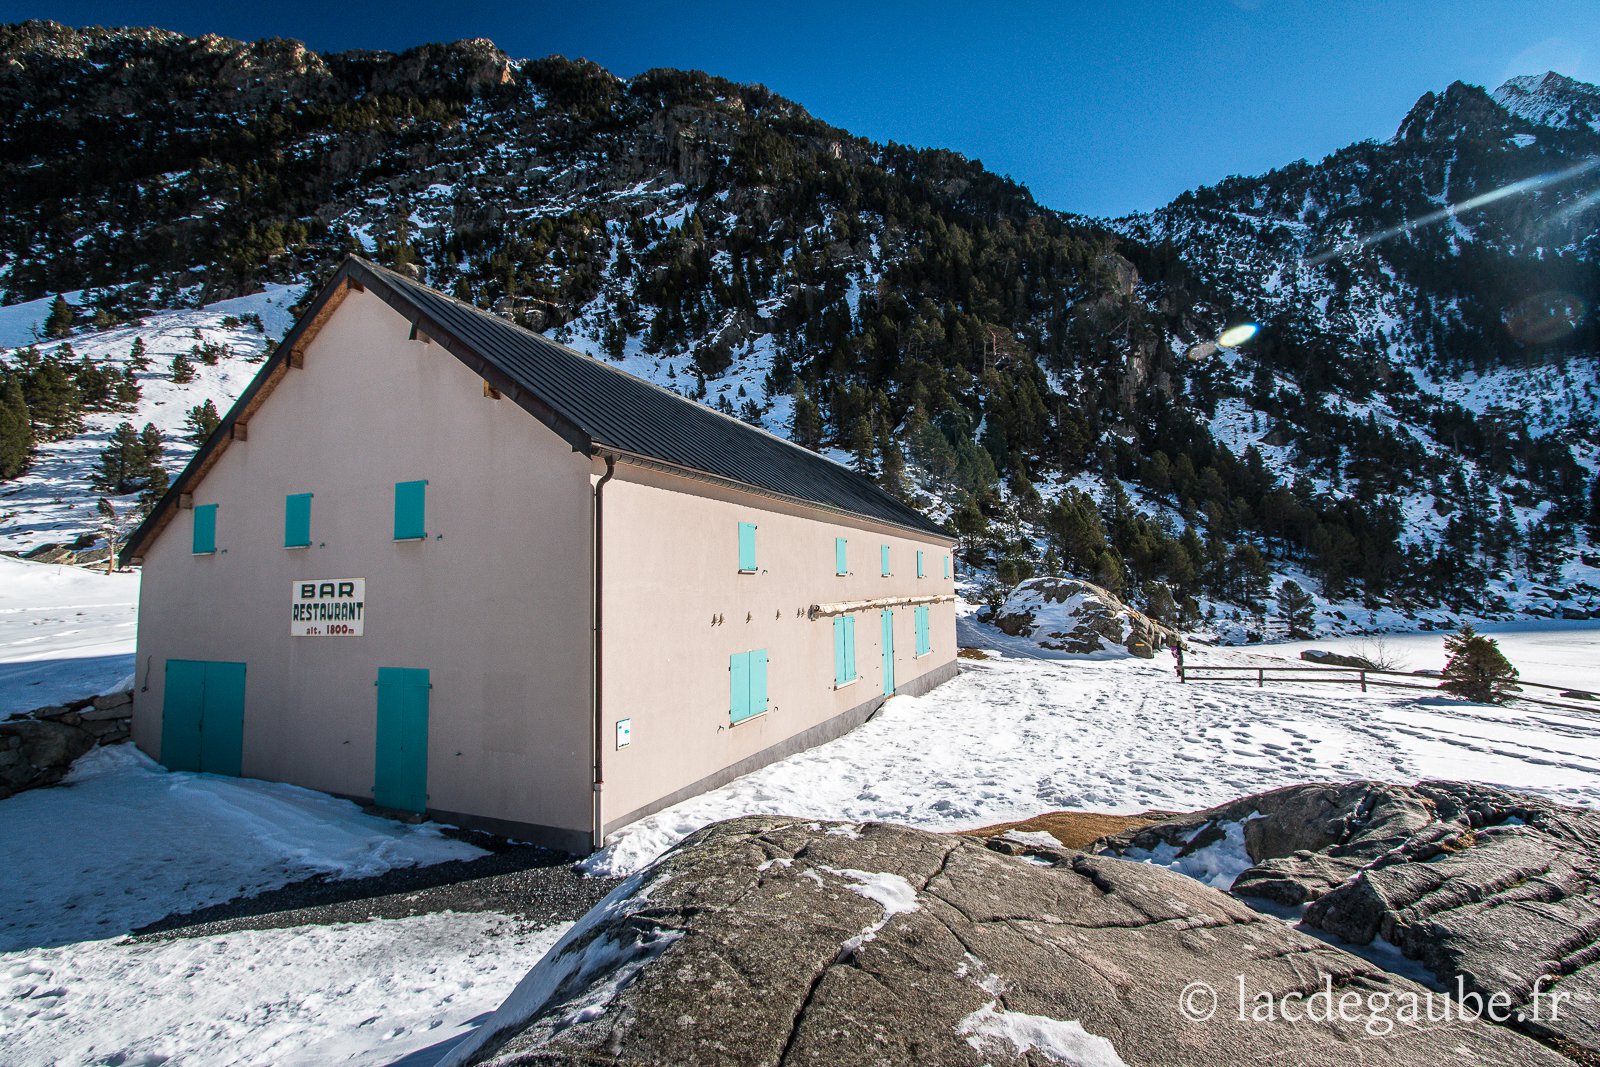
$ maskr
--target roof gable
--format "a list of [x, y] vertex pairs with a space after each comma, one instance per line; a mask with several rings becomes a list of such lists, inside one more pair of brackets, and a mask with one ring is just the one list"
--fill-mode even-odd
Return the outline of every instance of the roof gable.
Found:
[[131, 538], [123, 557], [132, 559], [166, 523], [182, 494], [190, 492], [231, 440], [241, 439], [249, 417], [289, 368], [300, 366], [305, 348], [351, 288], [368, 289], [530, 413], [561, 435], [576, 451], [635, 458], [777, 496], [943, 538], [949, 537], [938, 525], [864, 477], [798, 445], [696, 403], [359, 257], [349, 257], [264, 365], [258, 375]]

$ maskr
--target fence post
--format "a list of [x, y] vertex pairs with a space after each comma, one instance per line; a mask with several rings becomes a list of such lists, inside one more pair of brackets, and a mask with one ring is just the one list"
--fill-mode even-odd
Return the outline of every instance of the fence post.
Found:
[[1264, 688], [1264, 668], [1258, 668], [1258, 688]]
[[1367, 679], [1365, 670], [1360, 670], [1360, 677], [1361, 691], [1366, 694], [1367, 691]]

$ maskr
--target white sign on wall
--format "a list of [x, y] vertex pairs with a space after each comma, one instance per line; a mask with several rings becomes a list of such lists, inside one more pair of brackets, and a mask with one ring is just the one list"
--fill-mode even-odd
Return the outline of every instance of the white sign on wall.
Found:
[[291, 624], [291, 636], [304, 637], [361, 636], [364, 632], [365, 578], [345, 578], [341, 579], [297, 580], [293, 583]]

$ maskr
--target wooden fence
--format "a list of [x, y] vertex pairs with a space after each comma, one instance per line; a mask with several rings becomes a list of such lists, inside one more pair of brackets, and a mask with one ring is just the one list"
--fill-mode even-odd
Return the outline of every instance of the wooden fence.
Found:
[[[1186, 664], [1178, 669], [1179, 680], [1184, 683], [1236, 681], [1255, 681], [1258, 687], [1264, 687], [1268, 682], [1301, 684], [1312, 683], [1357, 684], [1364, 693], [1371, 686], [1439, 692], [1438, 683], [1424, 684], [1419, 680], [1436, 677], [1409, 672], [1326, 665], [1246, 665]], [[1561, 694], [1584, 692], [1584, 697], [1552, 700], [1519, 695], [1513, 699], [1535, 705], [1587, 712], [1600, 712], [1600, 702], [1593, 695], [1573, 687], [1519, 680], [1516, 684], [1523, 689], [1551, 690]]]

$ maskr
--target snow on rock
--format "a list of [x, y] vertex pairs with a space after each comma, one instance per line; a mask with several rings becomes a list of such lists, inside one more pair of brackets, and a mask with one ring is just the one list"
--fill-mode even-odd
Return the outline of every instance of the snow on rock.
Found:
[[1015, 587], [995, 615], [996, 625], [1008, 635], [1028, 637], [1045, 649], [1084, 655], [1132, 655], [1149, 659], [1156, 648], [1176, 639], [1175, 634], [1127, 605], [1104, 588], [1078, 579], [1044, 577], [1026, 580]]
[[269, 890], [318, 874], [342, 878], [371, 876], [395, 868], [479, 857], [483, 850], [443, 836], [436, 824], [406, 825], [370, 816], [352, 802], [286, 784], [166, 771], [129, 745], [93, 750], [79, 760], [60, 787], [26, 792], [0, 802], [0, 824], [5, 827], [5, 878], [0, 893], [0, 952], [114, 937], [167, 916]]
[[139, 580], [138, 574], [94, 572], [71, 566], [41, 564], [0, 556], [0, 717], [130, 687], [132, 677]]
[[376, 1067], [397, 1062], [431, 1064], [494, 1009], [534, 959], [556, 941], [568, 924], [539, 929], [499, 914], [442, 913], [394, 920], [250, 931], [141, 943], [102, 941], [0, 954], [0, 1058], [8, 1065], [193, 1063], [221, 1067], [279, 1063]]
[[981, 1053], [992, 1043], [1001, 1045], [1003, 1050], [1019, 1056], [1034, 1052], [1052, 1061], [1077, 1067], [1127, 1067], [1110, 1041], [1086, 1031], [1078, 1020], [1058, 1020], [1044, 1016], [1001, 1010], [992, 1001], [964, 1018], [957, 1024], [957, 1033], [965, 1037], [970, 1045]]
[[[576, 923], [546, 952], [484, 1023], [439, 1062], [439, 1067], [454, 1067], [471, 1062], [507, 1032], [520, 1028], [553, 1005], [561, 1004], [563, 1011], [548, 1024], [553, 1031], [599, 1018], [619, 992], [646, 966], [682, 935], [681, 931], [645, 927], [641, 930], [630, 926], [627, 921], [648, 905], [652, 891], [670, 879], [670, 873], [654, 877], [648, 867], [623, 882]], [[572, 998], [562, 1005], [562, 997]]]
[[1209, 824], [1197, 830], [1180, 844], [1162, 841], [1153, 848], [1130, 848], [1119, 854], [1124, 858], [1165, 867], [1221, 890], [1228, 891], [1239, 876], [1254, 865], [1245, 842], [1244, 824], [1264, 817], [1257, 811], [1243, 819], [1228, 821], [1215, 827], [1221, 834], [1199, 848], [1190, 848], [1202, 831], [1211, 828]]

